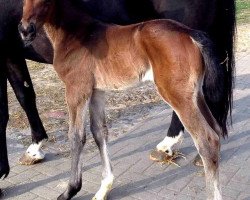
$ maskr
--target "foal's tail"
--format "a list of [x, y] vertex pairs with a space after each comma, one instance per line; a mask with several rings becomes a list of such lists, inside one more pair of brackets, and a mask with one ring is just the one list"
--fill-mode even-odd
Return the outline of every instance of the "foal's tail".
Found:
[[[215, 49], [213, 44], [206, 34], [200, 31], [194, 31], [191, 35], [192, 39], [196, 41], [202, 55], [205, 68], [205, 75], [203, 85], [203, 92], [207, 103], [213, 115], [219, 124], [222, 130], [222, 136], [224, 137], [228, 135], [227, 126], [227, 118], [229, 109], [231, 105], [231, 90], [226, 87], [225, 80], [225, 76], [223, 68], [220, 64], [215, 52]], [[217, 112], [219, 108], [220, 112]]]

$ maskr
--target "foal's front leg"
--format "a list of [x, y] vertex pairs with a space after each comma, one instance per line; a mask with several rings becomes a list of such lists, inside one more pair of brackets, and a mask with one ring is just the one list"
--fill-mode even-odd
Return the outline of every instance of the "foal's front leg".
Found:
[[79, 91], [74, 92], [72, 87], [71, 91], [66, 85], [66, 89], [67, 93], [66, 96], [68, 105], [69, 113], [69, 138], [71, 145], [71, 174], [69, 182], [66, 191], [58, 197], [58, 200], [66, 200], [70, 199], [77, 194], [80, 190], [82, 186], [82, 151], [86, 141], [85, 125], [84, 123], [89, 100], [88, 100], [90, 95], [85, 95], [85, 97], [80, 96]]
[[93, 134], [96, 143], [99, 149], [102, 161], [103, 169], [103, 174], [102, 172], [103, 179], [100, 188], [93, 198], [93, 200], [104, 200], [107, 196], [109, 191], [111, 190], [114, 179], [114, 176], [112, 172], [112, 168], [107, 148], [108, 132], [106, 124], [104, 108], [105, 100], [104, 92], [96, 90], [93, 93], [90, 103], [90, 110], [91, 130]]

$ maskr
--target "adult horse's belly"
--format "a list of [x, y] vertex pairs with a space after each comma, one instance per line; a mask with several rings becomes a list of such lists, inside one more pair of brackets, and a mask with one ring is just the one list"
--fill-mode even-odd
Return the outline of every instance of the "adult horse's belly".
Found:
[[168, 18], [179, 21], [180, 22], [192, 28], [207, 31], [213, 22], [215, 14], [215, 10], [216, 0], [209, 0], [211, 1], [203, 0], [152, 0], [152, 1], [154, 8], [161, 18]]
[[187, 5], [187, 1], [185, 0], [160, 0], [162, 1], [157, 0], [153, 0], [153, 5], [155, 9], [160, 15], [164, 16], [164, 18], [169, 18], [174, 19], [179, 21], [183, 21], [185, 13], [185, 8]]

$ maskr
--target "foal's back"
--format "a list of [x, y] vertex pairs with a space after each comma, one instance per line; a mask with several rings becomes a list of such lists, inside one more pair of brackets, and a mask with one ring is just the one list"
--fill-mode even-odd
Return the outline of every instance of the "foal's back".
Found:
[[[155, 73], [157, 69], [161, 71], [160, 73], [170, 74], [170, 72], [174, 68], [181, 67], [183, 71], [189, 71], [191, 63], [186, 51], [193, 52], [197, 50], [188, 33], [193, 32], [190, 29], [170, 20], [154, 20], [143, 23], [128, 26], [106, 25], [106, 28], [91, 37], [96, 39], [90, 39], [83, 44], [82, 43], [83, 54], [82, 58], [83, 68], [88, 68], [94, 75], [95, 83], [94, 87], [100, 89], [122, 89], [135, 84], [143, 80], [147, 72], [152, 70]], [[201, 63], [194, 63], [193, 66], [197, 66]], [[86, 66], [87, 63], [92, 66]]]

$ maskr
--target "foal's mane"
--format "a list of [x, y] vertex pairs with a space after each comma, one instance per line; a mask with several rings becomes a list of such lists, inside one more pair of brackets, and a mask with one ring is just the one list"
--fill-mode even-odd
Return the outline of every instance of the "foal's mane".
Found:
[[85, 8], [84, 3], [83, 5], [82, 0], [54, 0], [53, 5], [54, 3], [52, 10], [53, 10], [50, 16], [49, 17], [49, 24], [53, 26], [57, 29], [61, 29], [65, 32], [66, 32], [69, 37], [74, 38], [75, 38], [83, 43], [90, 42], [94, 42], [96, 38], [100, 33], [104, 33], [106, 29], [106, 25], [101, 22], [102, 21], [97, 20], [93, 17], [91, 15], [87, 8]]
[[53, 12], [51, 17], [50, 15], [50, 18], [55, 26], [59, 27], [63, 27], [72, 31], [73, 32], [77, 29], [79, 29], [79, 26], [84, 22], [86, 23], [90, 21], [90, 20], [93, 21], [93, 17], [90, 17], [88, 10], [82, 5], [80, 8], [79, 5], [80, 1], [78, 0], [54, 0], [53, 3]]

